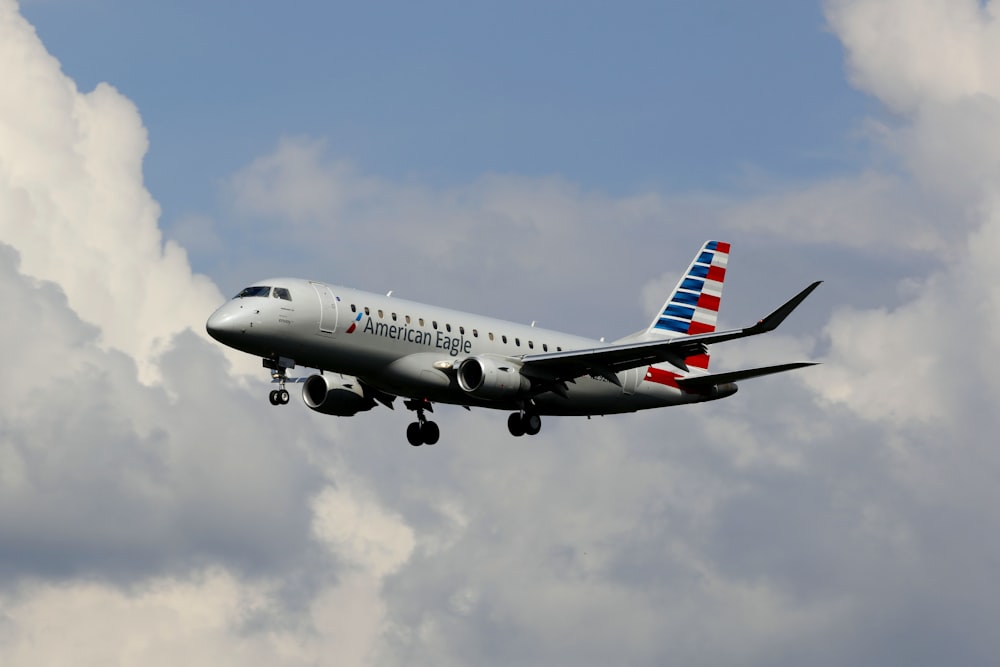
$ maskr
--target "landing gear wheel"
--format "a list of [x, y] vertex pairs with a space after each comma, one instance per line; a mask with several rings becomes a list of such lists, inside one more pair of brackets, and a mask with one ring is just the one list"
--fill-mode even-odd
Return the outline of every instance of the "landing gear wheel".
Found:
[[520, 437], [526, 433], [525, 426], [520, 413], [511, 413], [508, 419], [508, 429], [511, 434], [516, 437]]
[[521, 417], [521, 423], [525, 434], [531, 436], [537, 435], [541, 429], [541, 419], [537, 414], [527, 413]]
[[272, 356], [263, 359], [262, 363], [265, 368], [271, 369], [271, 374], [272, 382], [277, 383], [278, 387], [269, 393], [269, 400], [271, 404], [276, 406], [288, 404], [290, 399], [289, 393], [286, 389], [285, 384], [288, 379], [286, 369], [295, 367], [294, 361], [283, 357]]
[[409, 444], [415, 447], [419, 447], [423, 444], [423, 440], [421, 432], [421, 426], [419, 422], [412, 422], [407, 426], [406, 436]]
[[407, 440], [414, 447], [424, 444], [431, 445], [437, 444], [440, 436], [440, 430], [437, 424], [427, 420], [424, 411], [433, 411], [431, 402], [426, 399], [409, 399], [403, 403], [407, 409], [416, 412], [417, 421], [410, 424], [407, 428]]
[[437, 424], [432, 421], [427, 421], [420, 427], [420, 433], [424, 444], [433, 445], [438, 442], [440, 435], [440, 430]]

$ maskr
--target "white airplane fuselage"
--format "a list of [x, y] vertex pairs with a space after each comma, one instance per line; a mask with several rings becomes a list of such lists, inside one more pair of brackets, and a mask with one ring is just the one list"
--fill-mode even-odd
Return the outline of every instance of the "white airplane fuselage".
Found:
[[[372, 387], [392, 395], [435, 402], [509, 410], [518, 409], [522, 398], [481, 399], [462, 389], [453, 371], [466, 357], [486, 355], [514, 359], [526, 355], [602, 347], [602, 342], [569, 334], [352, 289], [293, 278], [273, 278], [254, 284], [287, 289], [290, 300], [268, 296], [237, 297], [223, 305], [210, 317], [207, 327], [213, 337], [226, 345], [263, 358], [286, 358], [296, 365], [353, 376]], [[682, 373], [666, 364], [645, 368], [633, 368], [616, 373], [618, 385], [601, 376], [587, 375], [568, 384], [565, 397], [548, 391], [532, 398], [536, 413], [546, 415], [589, 415], [622, 413], [723, 397], [681, 391], [672, 381]]]

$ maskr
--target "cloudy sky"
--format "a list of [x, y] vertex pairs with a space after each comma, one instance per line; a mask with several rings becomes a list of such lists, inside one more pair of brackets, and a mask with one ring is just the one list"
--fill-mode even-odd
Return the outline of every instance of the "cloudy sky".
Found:
[[[0, 254], [6, 382], [0, 387], [0, 663], [14, 665], [608, 665], [988, 665], [999, 655], [1000, 486], [1000, 361], [1000, 5], [994, 0], [802, 0], [588, 3], [331, 3], [140, 3], [114, 0], [0, 0]], [[747, 325], [815, 278], [827, 281], [778, 333], [713, 349], [719, 369], [790, 360], [820, 360], [823, 367], [746, 383], [735, 397], [717, 403], [592, 420], [549, 418], [537, 438], [510, 438], [503, 414], [440, 407], [441, 444], [414, 450], [404, 442], [408, 413], [379, 409], [347, 420], [313, 414], [299, 403], [274, 411], [260, 363], [226, 351], [204, 336], [204, 320], [227, 296], [264, 275], [285, 274], [321, 279], [590, 335], [616, 337], [642, 327], [706, 237], [734, 243], [721, 325]]]

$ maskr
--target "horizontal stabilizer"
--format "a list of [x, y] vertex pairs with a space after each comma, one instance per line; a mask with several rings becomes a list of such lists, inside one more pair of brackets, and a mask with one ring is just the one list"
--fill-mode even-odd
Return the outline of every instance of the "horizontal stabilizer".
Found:
[[797, 362], [765, 367], [683, 378], [679, 378], [675, 381], [683, 390], [702, 391], [716, 385], [734, 382], [772, 374], [784, 372], [810, 366], [818, 365], [814, 362]]

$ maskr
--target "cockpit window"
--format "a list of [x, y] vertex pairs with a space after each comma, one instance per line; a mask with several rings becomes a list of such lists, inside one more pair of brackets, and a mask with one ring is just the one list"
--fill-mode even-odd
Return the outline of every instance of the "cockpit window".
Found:
[[284, 300], [291, 301], [291, 296], [289, 290], [286, 288], [278, 287], [274, 288], [273, 296]]
[[242, 290], [235, 298], [256, 297], [266, 297], [270, 294], [271, 286], [251, 286], [253, 287], [248, 287]]

